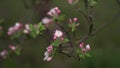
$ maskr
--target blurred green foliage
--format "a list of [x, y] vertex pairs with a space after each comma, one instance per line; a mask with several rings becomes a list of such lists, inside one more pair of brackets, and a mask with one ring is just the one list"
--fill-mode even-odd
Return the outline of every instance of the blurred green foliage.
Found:
[[[19, 56], [13, 56], [3, 61], [0, 61], [0, 68], [120, 68], [120, 34], [119, 27], [120, 23], [120, 18], [113, 23], [99, 32], [93, 37], [87, 40], [86, 43], [88, 43], [91, 45], [92, 49], [91, 53], [92, 55], [92, 57], [91, 58], [87, 58], [83, 60], [81, 58], [80, 62], [79, 62], [74, 59], [61, 54], [59, 54], [55, 57], [53, 59], [51, 62], [44, 62], [43, 60], [44, 54], [43, 56], [45, 49], [46, 51], [46, 46], [50, 45], [46, 42], [44, 44], [45, 39], [41, 37], [39, 37], [35, 39], [31, 40], [33, 39], [26, 40], [23, 46], [23, 50], [21, 55]], [[12, 25], [16, 22], [19, 21], [24, 23], [28, 23], [34, 20], [35, 19], [34, 16], [33, 9], [25, 9], [22, 1], [20, 0], [0, 0], [0, 19], [4, 19], [4, 26], [7, 26], [4, 28], [6, 28]], [[95, 27], [93, 28], [97, 28], [99, 25], [103, 24], [109, 20], [114, 14], [120, 10], [120, 6], [117, 4], [115, 0], [98, 0], [98, 4], [94, 8], [93, 14]], [[80, 26], [78, 29], [79, 29], [77, 32], [77, 38], [80, 38], [88, 32], [88, 24], [83, 15], [77, 12], [72, 6], [68, 4], [66, 0], [53, 0], [52, 2], [52, 6], [58, 6], [62, 10], [62, 14], [65, 14], [67, 20], [70, 17], [77, 17], [79, 18]], [[0, 39], [0, 50], [4, 49], [5, 48], [10, 44], [14, 43], [15, 42], [11, 41]], [[84, 2], [84, 0], [80, 0], [80, 8], [84, 11], [85, 11]]]

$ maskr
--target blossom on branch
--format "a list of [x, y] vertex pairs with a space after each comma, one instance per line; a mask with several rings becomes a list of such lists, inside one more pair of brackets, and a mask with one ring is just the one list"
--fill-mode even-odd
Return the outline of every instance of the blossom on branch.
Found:
[[14, 34], [14, 33], [19, 31], [22, 27], [22, 24], [17, 22], [15, 25], [9, 28], [7, 34], [10, 35]]
[[67, 0], [69, 4], [72, 4], [73, 2], [73, 0]]
[[3, 57], [1, 58], [6, 59], [8, 54], [8, 51], [6, 49], [0, 52], [0, 57]]
[[91, 48], [89, 44], [87, 44], [84, 48], [84, 43], [83, 42], [79, 44], [79, 48], [80, 47], [82, 52], [84, 53], [89, 51], [90, 49], [91, 51]]
[[47, 14], [47, 15], [52, 16], [60, 16], [58, 15], [62, 12], [61, 11], [58, 7], [55, 7], [51, 9]]
[[53, 52], [53, 46], [51, 45], [46, 48], [48, 50], [44, 53], [44, 57], [45, 56], [43, 60], [46, 61], [51, 61], [52, 60], [52, 56], [49, 55]]
[[59, 30], [56, 30], [54, 34], [54, 35], [53, 39], [56, 40], [54, 39], [60, 38], [62, 40], [63, 39], [62, 35], [63, 37], [63, 32]]

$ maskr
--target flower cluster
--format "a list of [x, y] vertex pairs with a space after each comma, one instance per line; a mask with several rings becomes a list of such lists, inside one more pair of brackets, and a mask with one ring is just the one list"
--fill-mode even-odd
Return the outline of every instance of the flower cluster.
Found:
[[74, 30], [75, 32], [76, 27], [79, 26], [79, 23], [77, 23], [78, 19], [76, 18], [71, 19], [70, 17], [69, 22], [69, 26], [73, 32]]
[[5, 48], [4, 50], [0, 52], [0, 56], [2, 59], [6, 59], [8, 54], [8, 52]]
[[90, 56], [89, 52], [91, 49], [90, 45], [88, 44], [85, 46], [83, 42], [79, 44], [79, 48], [77, 49], [77, 53], [78, 57], [84, 59], [86, 57], [91, 57], [91, 54]]
[[49, 56], [52, 54], [53, 50], [53, 46], [51, 45], [46, 48], [48, 50], [44, 53], [44, 57], [45, 56], [43, 60], [46, 61], [51, 61], [52, 57], [53, 56]]
[[9, 45], [8, 48], [9, 46], [9, 50], [5, 49], [4, 50], [0, 52], [0, 56], [2, 59], [6, 59], [9, 54], [13, 52], [16, 52], [17, 48], [17, 47], [13, 45]]
[[80, 43], [79, 47], [81, 48], [81, 52], [84, 53], [88, 52], [91, 48], [89, 44], [88, 44], [85, 46], [83, 42], [81, 43]]
[[22, 25], [22, 24], [17, 22], [14, 26], [10, 27], [7, 33], [9, 35], [11, 35], [17, 32], [21, 29]]
[[[57, 25], [58, 25], [59, 29], [60, 28], [59, 30], [56, 28], [53, 34], [52, 39], [50, 42], [51, 42], [49, 46], [47, 47], [45, 52], [44, 53], [44, 59], [42, 60], [47, 61], [51, 61], [53, 57], [57, 52], [58, 51], [65, 52], [67, 51], [62, 51], [62, 47], [64, 44], [68, 44], [70, 43], [70, 48], [72, 44], [73, 46], [73, 43], [71, 39], [71, 37], [67, 37], [70, 35], [68, 30], [68, 34], [66, 29], [64, 28], [66, 27], [59, 26], [59, 24], [58, 23], [62, 21], [60, 20], [64, 17], [61, 15], [60, 16], [61, 10], [57, 7], [52, 8], [47, 14], [50, 17], [44, 17], [41, 22], [40, 22], [37, 24], [24, 24], [24, 25], [20, 23], [17, 23], [13, 26], [9, 28], [7, 34], [11, 36], [11, 34], [13, 39], [14, 39], [13, 37], [17, 38], [17, 40], [20, 36], [21, 38], [21, 35], [25, 34], [26, 37], [27, 35], [32, 37], [35, 38], [39, 35], [43, 34], [42, 31], [45, 30], [47, 29], [45, 28], [52, 29], [54, 26], [55, 25], [48, 27], [50, 23]], [[80, 59], [82, 55], [82, 57], [90, 55], [88, 53], [88, 51], [91, 49], [89, 44], [88, 44], [85, 46], [83, 42], [79, 44], [79, 48], [77, 52], [77, 53], [76, 52], [77, 48], [76, 47], [75, 54], [78, 54], [79, 54]], [[0, 52], [0, 57], [2, 57], [4, 59], [8, 56], [10, 52], [18, 53], [19, 55], [19, 52], [18, 47], [11, 45], [9, 45], [9, 50], [6, 50], [6, 49]], [[76, 27], [80, 24], [76, 22], [78, 22], [78, 18], [74, 17], [76, 18], [71, 18], [69, 19], [69, 23], [67, 23], [69, 27], [68, 28], [69, 30], [70, 28], [73, 33], [76, 29]], [[73, 0], [68, 0], [68, 1], [71, 5], [73, 2]], [[62, 31], [66, 31], [67, 32], [62, 32]], [[69, 41], [70, 39], [70, 42]]]
[[29, 34], [31, 30], [30, 29], [29, 24], [25, 24], [24, 34], [25, 32], [25, 34]]
[[54, 34], [53, 39], [56, 40], [58, 38], [62, 39], [61, 40], [65, 39], [63, 37], [63, 32], [59, 30], [56, 30]]
[[55, 7], [51, 9], [47, 14], [47, 15], [51, 16], [55, 16], [55, 17], [59, 16], [59, 15], [61, 12], [59, 8], [57, 7]]

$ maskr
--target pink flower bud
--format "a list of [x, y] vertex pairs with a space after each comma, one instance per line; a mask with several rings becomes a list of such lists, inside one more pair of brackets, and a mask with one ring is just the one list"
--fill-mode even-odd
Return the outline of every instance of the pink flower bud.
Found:
[[73, 22], [77, 22], [78, 19], [77, 18], [73, 18]]
[[86, 49], [84, 47], [81, 51], [83, 52], [81, 53], [85, 53], [86, 51]]
[[72, 19], [70, 17], [69, 22], [71, 25], [72, 23]]
[[84, 43], [82, 43], [84, 42], [80, 43], [79, 47], [82, 48], [84, 47]]
[[52, 59], [52, 57], [48, 57], [47, 60], [47, 61], [51, 61]]
[[55, 7], [51, 9], [47, 14], [50, 16], [58, 16], [61, 12], [58, 7]]
[[51, 53], [53, 50], [53, 46], [51, 45], [46, 48], [48, 53]]

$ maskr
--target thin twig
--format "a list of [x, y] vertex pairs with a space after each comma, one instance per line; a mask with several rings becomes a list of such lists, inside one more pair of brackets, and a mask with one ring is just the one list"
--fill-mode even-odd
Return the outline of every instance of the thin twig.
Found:
[[107, 26], [113, 23], [114, 23], [114, 20], [115, 22], [118, 18], [119, 20], [120, 12], [119, 10], [111, 19], [104, 24], [99, 27], [95, 30], [89, 35], [84, 36], [83, 38], [77, 41], [76, 40], [76, 44], [78, 44], [88, 39], [93, 36], [97, 33], [101, 31], [99, 30], [101, 30]]

